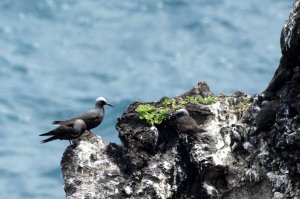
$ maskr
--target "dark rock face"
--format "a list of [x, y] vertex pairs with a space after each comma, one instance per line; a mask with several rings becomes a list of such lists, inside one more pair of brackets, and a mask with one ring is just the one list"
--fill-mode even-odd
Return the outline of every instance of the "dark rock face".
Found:
[[[296, 0], [291, 14], [283, 27], [281, 38], [282, 57], [278, 68], [264, 94], [251, 97], [239, 92], [230, 96], [220, 95], [217, 102], [210, 105], [205, 105], [197, 103], [189, 103], [186, 107], [190, 115], [206, 132], [200, 134], [199, 140], [189, 134], [177, 132], [169, 118], [159, 125], [152, 126], [139, 118], [138, 114], [135, 110], [140, 103], [136, 102], [130, 105], [127, 110], [118, 120], [116, 125], [122, 144], [118, 145], [113, 143], [106, 145], [100, 137], [94, 135], [87, 131], [80, 139], [76, 146], [66, 148], [61, 162], [67, 198], [160, 198], [193, 198], [206, 199], [213, 198], [236, 199], [295, 199], [300, 197], [300, 91], [300, 0]], [[201, 82], [190, 91], [173, 99], [185, 98], [191, 95], [206, 97], [213, 96], [206, 83]], [[151, 104], [156, 105], [161, 104], [163, 99]]]
[[[214, 169], [208, 165], [212, 164], [212, 159], [205, 157], [213, 152], [207, 150], [207, 142], [203, 145], [187, 135], [178, 135], [173, 126], [167, 121], [155, 127], [152, 127], [138, 118], [138, 114], [135, 110], [138, 104], [137, 102], [128, 107], [128, 109], [118, 121], [116, 127], [120, 133], [120, 137], [126, 150], [128, 157], [128, 161], [131, 169], [127, 171], [129, 175], [127, 189], [131, 190], [129, 193], [124, 190], [124, 197], [143, 198], [170, 198], [175, 197], [179, 198], [186, 197], [198, 197], [204, 194], [206, 190], [201, 190], [199, 186], [206, 177], [204, 174], [207, 169], [213, 170], [213, 172], [223, 170], [219, 168]], [[214, 116], [209, 107], [198, 104], [190, 104], [187, 109], [199, 124], [209, 123]], [[205, 93], [210, 93], [208, 86], [202, 82], [190, 91], [198, 94]], [[201, 159], [206, 166], [199, 165], [198, 154], [195, 155], [194, 159], [190, 159], [190, 154], [191, 150], [199, 150], [204, 155]], [[196, 90], [201, 89], [205, 88], [205, 90]]]
[[285, 23], [282, 30], [280, 42], [281, 46], [282, 55], [279, 66], [275, 73], [275, 74], [265, 92], [267, 98], [272, 99], [276, 99], [281, 98], [285, 96], [285, 98], [289, 96], [289, 100], [294, 100], [296, 96], [292, 96], [295, 91], [299, 89], [298, 85], [300, 80], [300, 67], [299, 69], [300, 63], [300, 35], [299, 37], [300, 29], [300, 5], [298, 0], [296, 0], [294, 3], [293, 9], [288, 19]]

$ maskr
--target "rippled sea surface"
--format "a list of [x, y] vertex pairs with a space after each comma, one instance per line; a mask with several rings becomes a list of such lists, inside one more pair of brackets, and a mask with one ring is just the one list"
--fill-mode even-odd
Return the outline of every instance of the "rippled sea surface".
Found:
[[264, 90], [278, 65], [280, 55], [279, 40], [281, 28], [291, 9], [293, 1], [273, 0], [245, 0], [241, 1], [225, 0], [214, 1], [210, 0], [108, 0], [0, 0], [0, 166], [0, 198], [10, 198], [43, 199], [64, 198], [63, 181], [60, 169], [60, 160], [65, 149], [68, 145], [68, 141], [60, 141], [41, 144], [38, 134], [52, 129], [52, 120], [65, 119], [93, 108], [95, 99], [103, 95], [115, 108], [106, 107], [106, 116], [101, 126], [92, 131], [101, 136], [108, 142], [119, 142], [115, 128], [116, 118], [122, 113], [129, 103], [136, 100], [143, 101], [157, 100], [164, 96], [172, 97], [187, 91], [199, 81], [207, 81], [214, 93], [231, 93], [238, 90], [253, 94]]

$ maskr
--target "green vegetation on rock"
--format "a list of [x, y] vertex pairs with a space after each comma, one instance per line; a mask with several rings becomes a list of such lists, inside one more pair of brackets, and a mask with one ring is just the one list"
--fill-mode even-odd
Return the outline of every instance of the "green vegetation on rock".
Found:
[[167, 119], [168, 112], [176, 110], [183, 108], [189, 103], [197, 102], [198, 103], [208, 105], [206, 104], [211, 104], [217, 102], [218, 97], [207, 97], [205, 98], [197, 96], [189, 96], [185, 99], [187, 100], [180, 99], [182, 98], [176, 100], [170, 98], [166, 98], [162, 101], [161, 105], [157, 107], [153, 105], [149, 104], [141, 104], [136, 108], [136, 112], [140, 113], [139, 114], [139, 119], [144, 119], [151, 125], [160, 124]]
[[187, 101], [191, 103], [193, 102], [197, 102], [201, 104], [206, 104], [204, 105], [216, 103], [218, 99], [217, 97], [206, 97], [192, 96], [188, 96], [187, 99]]
[[165, 107], [167, 107], [173, 104], [174, 103], [174, 99], [167, 98], [166, 97], [162, 103], [162, 106]]
[[246, 98], [246, 97], [244, 98], [234, 107], [237, 112], [244, 112], [250, 107], [251, 103], [250, 98]]
[[147, 122], [153, 126], [155, 124], [159, 124], [166, 119], [168, 110], [164, 108], [156, 108], [155, 106], [148, 104], [142, 104], [138, 106], [136, 110], [139, 114], [139, 118], [141, 119], [145, 119]]

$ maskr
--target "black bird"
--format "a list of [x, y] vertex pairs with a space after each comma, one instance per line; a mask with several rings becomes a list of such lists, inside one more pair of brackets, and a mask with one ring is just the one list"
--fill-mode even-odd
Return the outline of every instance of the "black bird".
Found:
[[174, 114], [170, 116], [171, 123], [175, 126], [175, 128], [179, 135], [180, 134], [186, 134], [191, 135], [197, 139], [198, 141], [208, 143], [208, 144], [213, 142], [211, 137], [207, 134], [203, 132], [207, 132], [197, 124], [195, 120], [191, 117], [186, 109], [178, 109]]
[[256, 131], [252, 133], [252, 135], [256, 135], [263, 131], [268, 131], [272, 127], [276, 120], [276, 112], [274, 107], [272, 103], [268, 101], [263, 101], [262, 103], [262, 107], [258, 113], [255, 119], [256, 127]]
[[54, 121], [53, 124], [68, 126], [72, 127], [76, 119], [82, 119], [86, 124], [86, 129], [89, 130], [94, 128], [98, 126], [102, 121], [103, 120], [105, 111], [104, 110], [104, 105], [107, 105], [113, 107], [112, 105], [107, 103], [106, 99], [104, 97], [100, 97], [96, 99], [95, 107], [96, 108], [84, 113], [83, 113], [78, 116], [75, 117], [68, 120], [62, 121]]
[[198, 133], [205, 132], [205, 130], [199, 127], [195, 120], [191, 117], [186, 109], [179, 109], [172, 115], [171, 116], [171, 120], [175, 126], [176, 130], [181, 133], [188, 133], [186, 134], [193, 133]]
[[41, 141], [43, 143], [49, 142], [50, 141], [59, 139], [60, 140], [69, 140], [71, 145], [71, 140], [75, 139], [81, 136], [86, 130], [86, 125], [84, 121], [80, 119], [76, 119], [73, 123], [73, 125], [72, 127], [63, 125], [61, 125], [55, 129], [46, 133], [42, 134], [39, 135], [42, 136], [51, 136], [51, 137]]

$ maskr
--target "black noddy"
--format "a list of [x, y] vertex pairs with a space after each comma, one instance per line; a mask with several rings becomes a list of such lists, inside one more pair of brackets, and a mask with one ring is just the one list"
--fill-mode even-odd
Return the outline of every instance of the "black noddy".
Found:
[[107, 103], [106, 99], [103, 97], [99, 97], [98, 99], [97, 97], [95, 104], [95, 108], [87, 112], [83, 113], [78, 116], [72, 118], [68, 120], [60, 121], [54, 121], [53, 124], [68, 126], [72, 127], [76, 119], [82, 119], [86, 124], [86, 129], [89, 130], [94, 128], [98, 126], [102, 121], [103, 120], [105, 111], [104, 110], [104, 105], [107, 105], [113, 107], [112, 105]]
[[46, 133], [41, 134], [38, 136], [51, 136], [51, 137], [41, 141], [41, 143], [45, 143], [50, 141], [59, 139], [60, 140], [69, 140], [71, 145], [71, 140], [75, 139], [81, 136], [86, 130], [86, 125], [84, 121], [80, 119], [76, 119], [74, 122], [72, 127], [63, 125], [61, 125], [55, 129]]
[[175, 127], [177, 132], [180, 134], [180, 133], [187, 134], [194, 136], [198, 141], [203, 142], [207, 142], [211, 143], [211, 141], [212, 141], [210, 136], [206, 134], [205, 135], [202, 133], [207, 132], [197, 124], [195, 120], [191, 117], [186, 109], [179, 109], [170, 117], [171, 121]]
[[263, 131], [268, 131], [272, 127], [276, 120], [276, 112], [274, 107], [272, 103], [268, 101], [263, 101], [262, 103], [262, 107], [258, 113], [255, 119], [256, 127], [256, 131], [253, 132], [251, 136], [256, 135]]
[[181, 133], [198, 133], [205, 132], [205, 130], [198, 126], [198, 125], [195, 120], [191, 117], [190, 116], [187, 110], [182, 108], [182, 109], [177, 110], [172, 116], [171, 114], [171, 119], [174, 123], [176, 130]]

